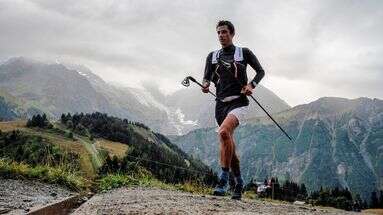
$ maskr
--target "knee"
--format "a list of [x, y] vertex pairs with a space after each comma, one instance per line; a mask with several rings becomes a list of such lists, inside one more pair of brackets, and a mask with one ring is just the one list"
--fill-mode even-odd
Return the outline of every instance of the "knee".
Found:
[[225, 141], [225, 140], [229, 140], [230, 138], [230, 130], [228, 128], [224, 127], [223, 127], [219, 129], [218, 134], [221, 139]]

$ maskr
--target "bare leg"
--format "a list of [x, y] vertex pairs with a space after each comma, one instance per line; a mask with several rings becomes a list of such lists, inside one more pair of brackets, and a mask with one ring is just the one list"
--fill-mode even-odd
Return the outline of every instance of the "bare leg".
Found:
[[229, 114], [221, 125], [219, 129], [220, 151], [220, 159], [221, 167], [226, 168], [230, 168], [231, 166], [232, 161], [234, 154], [237, 159], [238, 159], [236, 155], [235, 154], [235, 146], [233, 140], [233, 134], [234, 130], [238, 125], [238, 120], [234, 115], [230, 114]]
[[231, 166], [230, 166], [232, 171], [234, 175], [235, 176], [239, 176], [240, 174], [240, 162], [238, 156], [236, 152], [234, 138], [232, 138], [233, 146], [233, 153], [231, 162]]
[[[234, 174], [236, 183], [232, 197], [232, 198], [237, 200], [241, 199], [243, 188], [243, 180], [240, 173], [240, 166], [238, 156], [236, 155], [234, 139], [233, 137], [234, 129], [238, 126], [239, 122], [236, 116], [229, 113], [220, 127], [219, 132], [219, 137], [221, 144], [221, 166], [226, 169], [230, 168]], [[218, 189], [215, 191], [215, 195], [225, 193]], [[227, 171], [224, 169], [223, 174]]]

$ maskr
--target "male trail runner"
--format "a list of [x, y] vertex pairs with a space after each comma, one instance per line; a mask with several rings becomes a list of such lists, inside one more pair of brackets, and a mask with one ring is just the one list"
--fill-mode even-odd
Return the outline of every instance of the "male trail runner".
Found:
[[[219, 41], [223, 49], [212, 52], [207, 56], [204, 74], [202, 91], [208, 94], [211, 81], [215, 84], [217, 97], [215, 111], [215, 117], [219, 127], [218, 135], [220, 143], [220, 162], [222, 169], [219, 183], [214, 190], [214, 195], [225, 195], [227, 185], [229, 178], [229, 173], [230, 167], [235, 177], [235, 188], [231, 199], [241, 199], [243, 187], [243, 180], [241, 176], [239, 160], [235, 150], [235, 145], [233, 137], [234, 129], [243, 121], [249, 105], [249, 101], [246, 95], [251, 95], [252, 91], [264, 76], [264, 71], [256, 57], [248, 48], [242, 48], [234, 46], [232, 40], [235, 34], [235, 30], [233, 24], [229, 21], [219, 21], [216, 27]], [[248, 84], [246, 69], [248, 63], [256, 72], [256, 76]]]

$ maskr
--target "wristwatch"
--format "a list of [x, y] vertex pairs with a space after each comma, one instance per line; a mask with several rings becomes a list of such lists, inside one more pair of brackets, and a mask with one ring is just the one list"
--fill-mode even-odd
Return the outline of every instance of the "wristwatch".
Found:
[[210, 86], [210, 81], [206, 79], [203, 79], [202, 85], [203, 83], [203, 85], [207, 84], [207, 86]]
[[251, 81], [250, 84], [252, 85], [253, 89], [257, 86], [257, 83], [255, 81]]

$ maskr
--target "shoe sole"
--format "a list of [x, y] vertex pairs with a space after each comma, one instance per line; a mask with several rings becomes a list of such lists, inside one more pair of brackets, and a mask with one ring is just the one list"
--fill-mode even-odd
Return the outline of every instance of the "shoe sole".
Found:
[[218, 196], [223, 196], [226, 194], [224, 193], [214, 191], [213, 194], [213, 195]]

